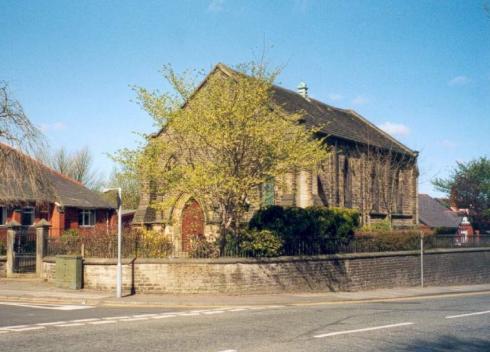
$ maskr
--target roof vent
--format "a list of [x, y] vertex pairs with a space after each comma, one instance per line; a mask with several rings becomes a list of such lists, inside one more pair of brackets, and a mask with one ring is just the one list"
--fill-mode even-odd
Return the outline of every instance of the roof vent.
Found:
[[304, 98], [308, 98], [308, 88], [305, 82], [300, 82], [297, 88], [297, 92]]

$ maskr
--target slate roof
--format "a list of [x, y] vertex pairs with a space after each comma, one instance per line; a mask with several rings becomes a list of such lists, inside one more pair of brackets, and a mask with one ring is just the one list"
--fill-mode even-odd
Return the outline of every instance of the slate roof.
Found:
[[[288, 112], [293, 113], [303, 112], [306, 126], [319, 127], [321, 131], [327, 135], [370, 146], [380, 147], [380, 148], [414, 156], [419, 153], [410, 149], [354, 111], [334, 107], [317, 100], [310, 97], [305, 98], [297, 92], [289, 90], [274, 84], [272, 95], [275, 103], [279, 105]], [[216, 70], [220, 70], [230, 76], [240, 74], [224, 64], [218, 64], [210, 75]]]
[[[9, 181], [4, 178], [0, 178], [0, 200], [16, 202], [41, 201], [56, 202], [66, 207], [89, 208], [113, 209], [114, 207], [95, 192], [90, 190], [77, 181], [72, 179], [53, 170], [39, 162], [4, 144], [0, 143], [0, 152], [8, 152], [10, 156], [2, 167], [6, 167], [22, 169], [31, 168], [35, 170], [37, 180], [42, 180], [41, 192], [37, 192], [32, 189], [36, 188], [30, 180], [23, 180]], [[17, 172], [17, 178], [25, 177], [26, 173]], [[13, 166], [14, 162], [18, 166]]]
[[426, 194], [419, 194], [419, 198], [418, 202], [419, 206], [419, 218], [420, 222], [432, 228], [442, 227], [453, 228], [457, 228], [461, 222], [462, 219], [449, 209], [443, 206], [440, 202]]

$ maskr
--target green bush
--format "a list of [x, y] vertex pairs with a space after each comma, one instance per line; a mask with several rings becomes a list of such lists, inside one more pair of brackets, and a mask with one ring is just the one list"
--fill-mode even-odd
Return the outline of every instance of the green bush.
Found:
[[300, 208], [296, 207], [285, 208], [278, 206], [271, 206], [262, 209], [256, 212], [249, 223], [249, 228], [253, 230], [268, 230], [277, 234], [284, 244], [284, 250], [285, 254], [320, 253], [334, 252], [340, 246], [348, 244], [354, 238], [354, 231], [359, 225], [360, 221], [360, 217], [357, 211], [349, 209], [317, 207]]
[[255, 257], [270, 257], [279, 256], [281, 253], [283, 242], [279, 236], [275, 232], [268, 230], [245, 230], [241, 235], [240, 249], [243, 255]]
[[[420, 248], [420, 231], [408, 230], [394, 230], [389, 232], [369, 233], [364, 233], [356, 235], [356, 251], [361, 252], [394, 251], [411, 250], [416, 250]], [[433, 241], [433, 236], [429, 235], [424, 237], [424, 245], [430, 247]]]
[[387, 219], [383, 219], [385, 220], [375, 221], [368, 225], [364, 225], [360, 230], [361, 233], [373, 233], [388, 232], [392, 231], [392, 227], [389, 220]]
[[151, 230], [139, 229], [136, 233], [135, 241], [136, 245], [136, 256], [145, 258], [162, 258], [169, 257], [173, 252], [173, 243], [171, 239], [166, 235], [159, 231]]
[[203, 235], [198, 235], [191, 238], [190, 245], [190, 249], [188, 253], [190, 258], [215, 258], [219, 257], [220, 253], [218, 245], [215, 241], [208, 241]]

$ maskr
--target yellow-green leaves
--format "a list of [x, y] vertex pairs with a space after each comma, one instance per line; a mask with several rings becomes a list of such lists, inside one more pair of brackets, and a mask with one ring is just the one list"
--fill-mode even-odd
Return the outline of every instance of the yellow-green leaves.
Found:
[[195, 81], [178, 75], [168, 66], [164, 68], [164, 76], [175, 92], [153, 93], [141, 88], [137, 92], [142, 106], [165, 129], [157, 137], [149, 139], [148, 146], [139, 154], [138, 165], [145, 177], [155, 182], [158, 192], [164, 199], [160, 206], [184, 193], [218, 206], [222, 223], [231, 224], [240, 222], [246, 203], [263, 183], [294, 169], [314, 169], [328, 155], [322, 141], [315, 137], [315, 130], [307, 129], [300, 123], [301, 113], [289, 114], [272, 100], [272, 84], [279, 71], [268, 73], [262, 65], [247, 64], [240, 66], [242, 72], [238, 72], [219, 65], [195, 91], [191, 92]]

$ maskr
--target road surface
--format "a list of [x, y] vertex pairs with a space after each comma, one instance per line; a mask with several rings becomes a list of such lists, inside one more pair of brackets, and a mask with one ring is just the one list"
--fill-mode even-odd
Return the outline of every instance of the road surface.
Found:
[[441, 351], [490, 351], [490, 293], [481, 293], [431, 298], [417, 298], [377, 302], [321, 304], [286, 306], [260, 306], [190, 309], [166, 309], [153, 307], [94, 307], [86, 306], [27, 304], [17, 302], [0, 302], [0, 351], [132, 351], [194, 351], [225, 352], [265, 351]]

